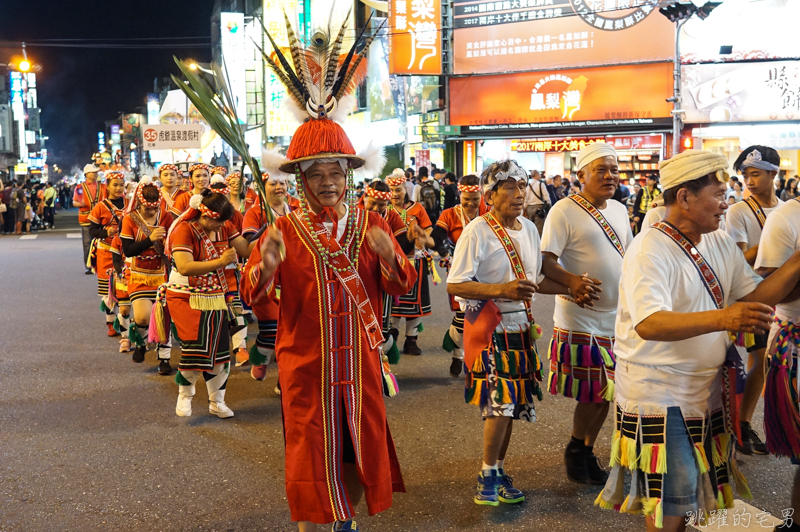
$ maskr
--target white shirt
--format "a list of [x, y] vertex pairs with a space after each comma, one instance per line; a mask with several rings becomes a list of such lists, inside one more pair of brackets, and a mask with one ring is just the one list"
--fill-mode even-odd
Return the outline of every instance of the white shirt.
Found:
[[[447, 280], [448, 284], [457, 284], [473, 281], [490, 284], [508, 283], [516, 279], [509, 259], [500, 241], [489, 226], [485, 219], [478, 217], [467, 225], [459, 239], [454, 250], [451, 268]], [[506, 229], [516, 248], [528, 279], [538, 283], [545, 277], [541, 272], [541, 251], [539, 235], [535, 225], [528, 219], [521, 216], [517, 219], [523, 226], [520, 230]], [[517, 331], [519, 326], [528, 324], [523, 301], [496, 299], [495, 303], [503, 315], [501, 326]], [[463, 310], [471, 302], [457, 297]]]
[[410, 181], [407, 181], [403, 184], [405, 185], [407, 194], [409, 198], [413, 198], [415, 185], [414, 184], [414, 183]]
[[549, 204], [550, 200], [549, 194], [544, 184], [539, 180], [535, 179], [531, 179], [526, 187], [525, 200], [525, 205], [527, 206]]
[[[763, 231], [755, 264], [755, 268], [777, 268], [783, 265], [800, 246], [800, 201], [794, 200], [789, 200], [775, 209], [767, 219]], [[800, 317], [800, 299], [789, 303], [777, 305], [776, 313], [780, 319], [787, 319], [794, 320]]]
[[[578, 275], [586, 274], [601, 281], [603, 291], [592, 309], [583, 309], [565, 296], [556, 297], [554, 316], [554, 325], [559, 328], [613, 337], [623, 259], [606, 234], [590, 214], [571, 199], [557, 202], [550, 211], [544, 225], [542, 236], [542, 251], [552, 253], [559, 257], [559, 263], [569, 272]], [[610, 199], [600, 212], [615, 231], [624, 249], [627, 249], [633, 239], [626, 206]]]
[[[745, 243], [748, 249], [757, 245], [760, 241], [762, 230], [756, 217], [751, 208], [744, 201], [740, 201], [729, 207], [726, 213], [726, 230], [736, 243]], [[778, 206], [771, 208], [762, 208], [766, 217], [767, 217], [784, 202], [778, 199]]]
[[[688, 313], [716, 310], [716, 306], [693, 262], [670, 237], [658, 230], [648, 230], [634, 239], [624, 258], [615, 331], [616, 335], [615, 352], [617, 359], [655, 367], [661, 374], [713, 377], [724, 362], [729, 341], [727, 331], [715, 332], [675, 342], [642, 340], [634, 328], [654, 313], [661, 311]], [[752, 270], [731, 238], [721, 230], [703, 235], [697, 249], [717, 275], [724, 295], [724, 306], [728, 306], [753, 291], [762, 279]]]

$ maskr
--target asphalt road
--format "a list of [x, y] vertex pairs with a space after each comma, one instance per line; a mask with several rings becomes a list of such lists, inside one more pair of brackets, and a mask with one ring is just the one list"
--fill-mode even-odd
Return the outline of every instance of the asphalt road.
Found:
[[[246, 371], [234, 369], [228, 385], [227, 402], [236, 416], [226, 421], [207, 415], [204, 388], [199, 385], [192, 418], [178, 418], [174, 412], [178, 388], [171, 377], [158, 376], [154, 352], [139, 366], [118, 351], [116, 339], [107, 338], [93, 277], [82, 274], [80, 240], [66, 237], [77, 229], [74, 210], [57, 219], [59, 229], [25, 241], [13, 236], [0, 237], [0, 510], [0, 531], [92, 531], [97, 530], [186, 531], [294, 530], [283, 491], [284, 460], [279, 398], [273, 391], [277, 376], [274, 366], [263, 383], [254, 381]], [[408, 492], [395, 495], [393, 508], [377, 517], [359, 519], [363, 531], [621, 531], [644, 531], [643, 518], [601, 510], [592, 505], [600, 489], [571, 484], [564, 475], [562, 455], [570, 434], [573, 401], [548, 396], [537, 406], [538, 422], [516, 424], [506, 467], [528, 499], [518, 506], [478, 507], [472, 501], [475, 478], [481, 462], [481, 421], [476, 407], [463, 404], [463, 381], [448, 376], [449, 356], [440, 349], [442, 335], [451, 318], [443, 285], [433, 287], [434, 314], [426, 319], [420, 342], [424, 355], [404, 358], [396, 369], [402, 393], [386, 402]], [[788, 503], [792, 473], [788, 461], [767, 457], [747, 457], [740, 462], [755, 495], [754, 504], [777, 515]], [[534, 304], [534, 314], [548, 335], [552, 327], [552, 296], [539, 296]], [[595, 450], [606, 461], [610, 448], [611, 422], [606, 423]], [[539, 350], [546, 351], [546, 341], [540, 340]], [[178, 364], [177, 348], [171, 361]]]

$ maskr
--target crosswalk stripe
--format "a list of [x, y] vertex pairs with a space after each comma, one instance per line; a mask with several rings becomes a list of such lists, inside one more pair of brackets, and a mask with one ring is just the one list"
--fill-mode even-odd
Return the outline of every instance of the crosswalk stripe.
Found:
[[82, 237], [81, 233], [76, 233], [72, 232], [74, 233], [66, 233], [66, 238], [74, 238], [72, 239], [80, 238]]
[[20, 240], [33, 240], [37, 238], [39, 236], [37, 235], [25, 235], [20, 237]]
[[755, 528], [771, 531], [776, 526], [782, 523], [783, 520], [775, 517], [768, 513], [741, 500], [737, 499], [734, 502], [734, 508], [723, 511], [719, 511], [712, 517], [710, 517], [706, 525], [701, 527], [699, 525], [687, 527], [691, 530], [707, 531], [712, 530], [716, 532], [738, 532], [751, 531]]

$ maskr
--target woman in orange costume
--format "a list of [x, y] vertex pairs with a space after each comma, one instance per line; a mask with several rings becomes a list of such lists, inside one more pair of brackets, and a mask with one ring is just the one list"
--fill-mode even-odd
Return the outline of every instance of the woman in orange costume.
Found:
[[175, 217], [179, 216], [188, 209], [191, 196], [200, 194], [209, 187], [211, 178], [208, 165], [200, 163], [195, 163], [189, 169], [189, 174], [193, 189], [184, 194], [176, 197], [173, 205], [169, 212]]
[[108, 270], [113, 269], [113, 259], [111, 251], [112, 240], [119, 231], [124, 210], [125, 202], [123, 195], [124, 191], [124, 177], [122, 173], [116, 172], [109, 172], [105, 174], [107, 197], [93, 207], [87, 218], [89, 224], [89, 234], [93, 239], [90, 255], [95, 255], [93, 260], [98, 282], [98, 294], [102, 299], [101, 308], [106, 314], [106, 321], [108, 329], [108, 336], [115, 336], [119, 334], [114, 328], [114, 306], [109, 299], [109, 277]]

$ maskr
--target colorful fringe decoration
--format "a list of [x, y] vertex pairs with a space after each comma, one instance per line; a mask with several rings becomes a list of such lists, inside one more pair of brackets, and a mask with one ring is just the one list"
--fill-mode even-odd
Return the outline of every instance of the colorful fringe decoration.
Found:
[[229, 309], [224, 295], [220, 294], [212, 294], [192, 293], [189, 298], [189, 304], [192, 309], [202, 311], [226, 311]]
[[548, 379], [548, 388], [551, 394], [565, 396], [585, 403], [592, 402], [596, 403], [613, 400], [615, 389], [614, 380], [615, 358], [611, 349], [611, 339], [604, 338], [600, 341], [609, 347], [591, 341], [591, 336], [584, 333], [573, 333], [572, 344], [563, 341], [566, 331], [557, 329], [550, 343], [550, 373]]
[[450, 335], [450, 329], [448, 328], [444, 336], [442, 343], [442, 349], [448, 353], [452, 353], [455, 349], [459, 347], [452, 339]]
[[[532, 404], [534, 393], [538, 399], [542, 401], [542, 392], [536, 380], [540, 380], [541, 366], [534, 344], [530, 344], [531, 353], [530, 360], [526, 350], [527, 345], [523, 338], [527, 335], [527, 330], [519, 333], [501, 335], [497, 333], [492, 335], [492, 345], [485, 348], [475, 360], [466, 380], [465, 400], [468, 404], [481, 405], [489, 404], [491, 399], [498, 403], [507, 404]], [[497, 383], [491, 398], [489, 395], [489, 384], [487, 372], [493, 365]], [[508, 346], [508, 340], [518, 338], [522, 339], [521, 345], [522, 349], [502, 349]]]
[[400, 360], [401, 356], [396, 342], [393, 341], [390, 349], [386, 354], [387, 360], [389, 364], [394, 365], [398, 364]]
[[131, 270], [130, 275], [130, 282], [152, 287], [159, 287], [164, 281], [164, 272], [160, 271], [153, 273], [143, 273], [135, 270]]
[[749, 348], [755, 345], [755, 337], [753, 333], [746, 333], [738, 332], [740, 333], [729, 332], [729, 337], [735, 345], [740, 347]]
[[264, 355], [259, 352], [257, 344], [254, 343], [249, 350], [249, 361], [253, 366], [257, 366], [264, 365], [268, 359]]
[[432, 257], [427, 251], [423, 251], [423, 254], [427, 262], [428, 267], [431, 273], [433, 284], [437, 285], [441, 282], [441, 278], [438, 273], [434, 266], [434, 262]]
[[[148, 338], [149, 342], [153, 343], [166, 344], [168, 337], [167, 332], [171, 325], [171, 321], [166, 303], [165, 293], [166, 291], [166, 285], [161, 285], [157, 291], [157, 295], [151, 310], [150, 323]], [[173, 337], [177, 338], [173, 325]]]
[[399, 392], [399, 387], [396, 378], [389, 367], [388, 360], [382, 360], [381, 364], [383, 381], [383, 391], [385, 396], [390, 397], [395, 397]]
[[106, 303], [105, 298], [101, 298], [100, 308], [99, 308], [101, 312], [103, 312], [107, 314], [111, 312], [113, 310], [112, 309], [108, 307]]
[[135, 322], [131, 322], [129, 333], [129, 339], [132, 344], [138, 347], [147, 347], [147, 342], [142, 336]]
[[764, 423], [768, 450], [772, 455], [800, 458], [800, 414], [798, 410], [798, 398], [797, 391], [793, 384], [797, 378], [797, 370], [792, 347], [800, 348], [800, 327], [787, 320], [776, 319], [779, 329], [775, 338], [775, 352], [770, 355], [766, 378], [766, 389], [764, 397]]

